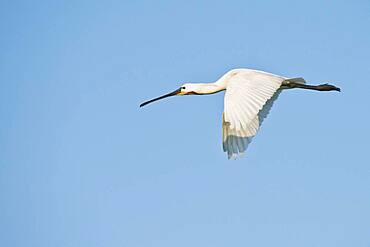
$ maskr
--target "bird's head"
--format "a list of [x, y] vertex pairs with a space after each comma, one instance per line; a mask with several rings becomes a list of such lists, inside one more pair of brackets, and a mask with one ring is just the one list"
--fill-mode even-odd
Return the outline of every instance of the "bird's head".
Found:
[[179, 88], [174, 91], [159, 97], [153, 99], [140, 104], [140, 107], [142, 107], [148, 104], [158, 100], [172, 96], [190, 95], [194, 95], [198, 94], [197, 92], [197, 88], [196, 84], [189, 83], [185, 83]]
[[181, 92], [180, 91], [179, 95], [194, 95], [199, 94], [198, 92], [199, 86], [198, 84], [192, 83], [187, 83], [183, 84], [180, 88]]

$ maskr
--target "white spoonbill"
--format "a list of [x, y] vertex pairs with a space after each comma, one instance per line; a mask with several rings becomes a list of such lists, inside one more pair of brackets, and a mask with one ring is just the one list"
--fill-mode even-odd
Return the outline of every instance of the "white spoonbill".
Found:
[[215, 82], [211, 83], [186, 83], [176, 90], [172, 92], [154, 99], [145, 102], [140, 105], [140, 108], [150, 103], [167, 97], [179, 95], [200, 95], [217, 93], [225, 90], [224, 103], [224, 111], [222, 115], [223, 145], [224, 152], [227, 152], [228, 158], [235, 158], [239, 155], [244, 153], [252, 139], [256, 134], [264, 119], [268, 114], [274, 102], [282, 90], [286, 89], [297, 88], [321, 91], [340, 91], [340, 88], [329, 84], [313, 85], [306, 85], [304, 78], [288, 78], [261, 71], [249, 69], [233, 69], [225, 74]]

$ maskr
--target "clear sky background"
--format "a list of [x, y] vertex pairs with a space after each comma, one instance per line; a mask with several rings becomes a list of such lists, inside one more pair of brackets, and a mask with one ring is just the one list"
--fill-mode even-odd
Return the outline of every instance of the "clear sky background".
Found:
[[[12, 1], [0, 2], [0, 246], [74, 247], [211, 246], [279, 246], [370, 247], [370, 161], [369, 157], [370, 39], [370, 1], [115, 1]], [[342, 88], [342, 93], [290, 90], [280, 96], [244, 158], [234, 161], [228, 161], [221, 147], [221, 116], [223, 109], [223, 95], [176, 97], [139, 109], [138, 105], [143, 101], [173, 90], [186, 81], [204, 82], [213, 81], [230, 69], [239, 67], [255, 68], [290, 77], [302, 76], [312, 84], [330, 82]]]

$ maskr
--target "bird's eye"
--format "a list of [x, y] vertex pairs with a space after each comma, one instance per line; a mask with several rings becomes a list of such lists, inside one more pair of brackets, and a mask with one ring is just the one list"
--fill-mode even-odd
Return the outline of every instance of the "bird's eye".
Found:
[[185, 87], [181, 87], [181, 89], [185, 89]]

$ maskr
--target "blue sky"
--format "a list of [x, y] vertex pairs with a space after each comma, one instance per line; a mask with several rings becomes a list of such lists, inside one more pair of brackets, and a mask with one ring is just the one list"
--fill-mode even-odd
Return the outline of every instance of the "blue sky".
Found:
[[[369, 111], [370, 83], [370, 1], [314, 1], [283, 1], [1, 1], [0, 9], [0, 246], [76, 247], [123, 246], [285, 246], [326, 246], [370, 246], [370, 212]], [[292, 90], [281, 95], [243, 159], [230, 162], [221, 150], [221, 116], [223, 108], [223, 93], [202, 97], [194, 96], [173, 98], [139, 109], [138, 105], [143, 101], [175, 89], [184, 82], [212, 82], [231, 68], [255, 68], [290, 77], [302, 76], [312, 84], [330, 82], [342, 88], [342, 93], [333, 93]]]

